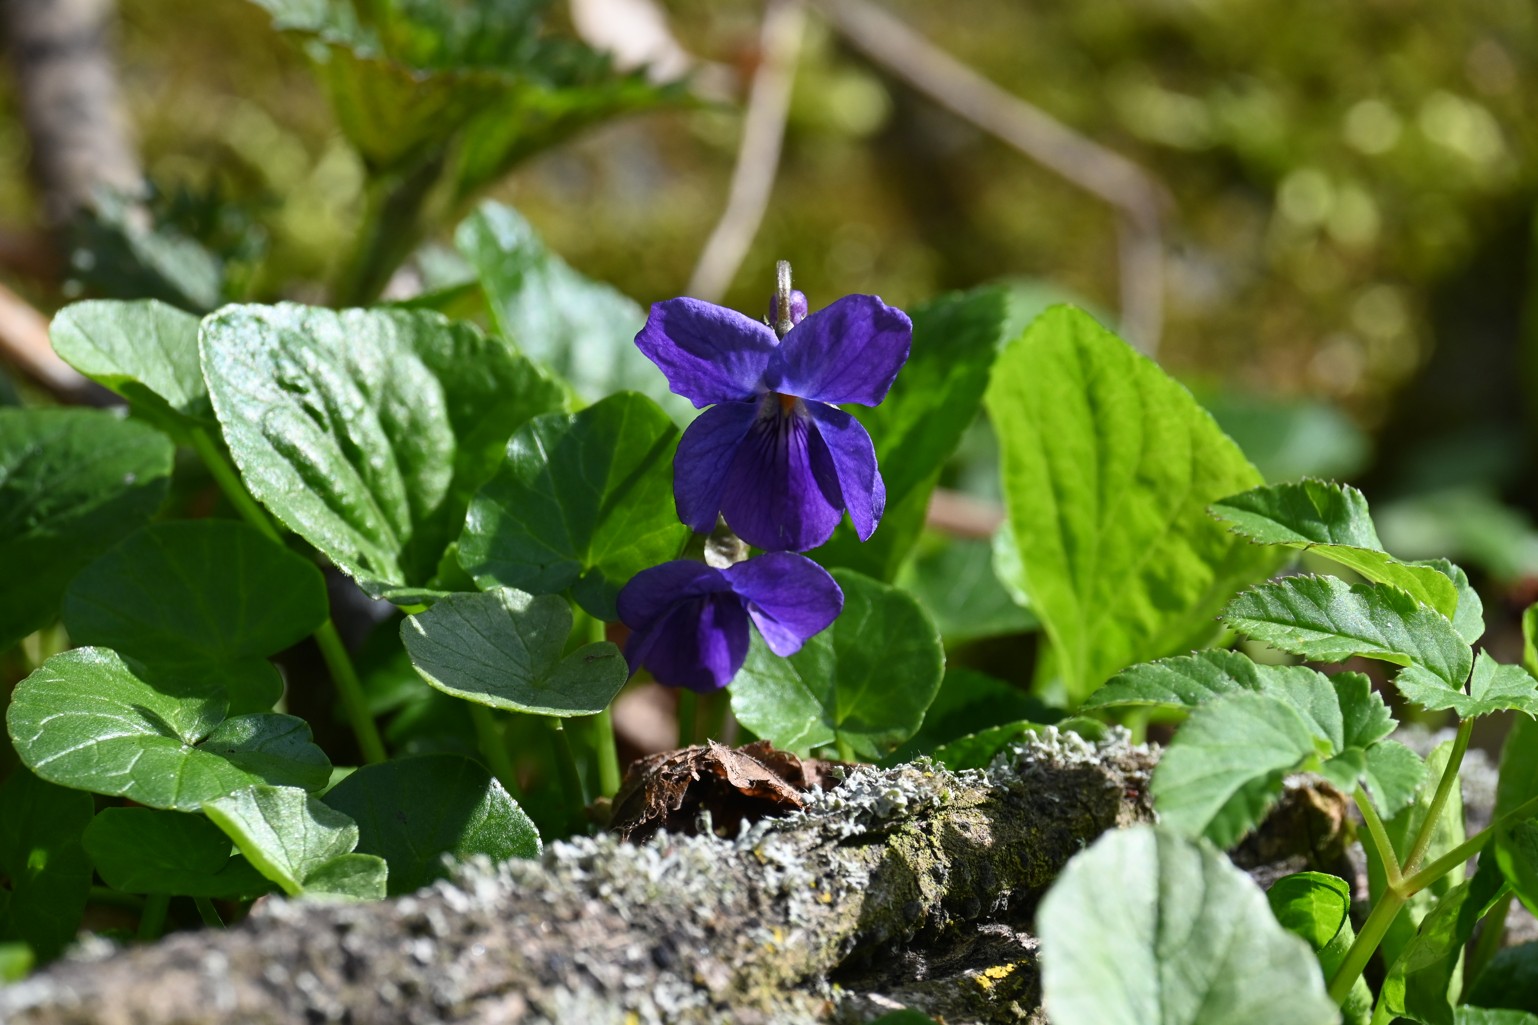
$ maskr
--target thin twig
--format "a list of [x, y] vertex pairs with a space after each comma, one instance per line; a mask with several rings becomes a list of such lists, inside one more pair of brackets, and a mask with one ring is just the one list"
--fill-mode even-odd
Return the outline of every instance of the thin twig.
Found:
[[868, 0], [804, 0], [825, 14], [848, 42], [886, 70], [966, 120], [1003, 141], [1072, 184], [1104, 200], [1121, 214], [1119, 279], [1122, 332], [1150, 356], [1156, 351], [1163, 320], [1163, 213], [1168, 203], [1167, 192], [1147, 171], [1131, 161], [1067, 127], [1038, 108], [989, 81]]
[[805, 27], [805, 11], [791, 0], [769, 0], [760, 36], [761, 59], [752, 79], [741, 140], [725, 210], [704, 247], [685, 293], [707, 301], [718, 301], [736, 274], [765, 215], [778, 167], [795, 68]]

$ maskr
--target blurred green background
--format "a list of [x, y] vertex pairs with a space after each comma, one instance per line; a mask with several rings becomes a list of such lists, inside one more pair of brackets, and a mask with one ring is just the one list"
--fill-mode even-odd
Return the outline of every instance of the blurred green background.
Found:
[[[1161, 363], [1189, 383], [1273, 479], [1313, 471], [1363, 483], [1395, 554], [1466, 558], [1516, 607], [1538, 594], [1538, 542], [1530, 526], [1538, 485], [1528, 466], [1538, 422], [1538, 309], [1531, 261], [1538, 180], [1538, 9], [1524, 0], [1366, 0], [1354, 4], [1244, 0], [1083, 0], [1078, 3], [887, 0], [881, 6], [989, 79], [1147, 170], [1168, 192]], [[1118, 219], [1106, 204], [945, 111], [857, 53], [813, 11], [799, 56], [784, 148], [768, 214], [724, 300], [756, 315], [770, 291], [774, 260], [789, 259], [815, 307], [847, 292], [873, 292], [900, 306], [1001, 277], [1021, 282], [1022, 310], [1048, 295], [1070, 297], [1114, 319], [1118, 293]], [[228, 298], [318, 300], [360, 223], [365, 176], [296, 40], [273, 31], [269, 11], [243, 0], [120, 0], [117, 35], [122, 81], [140, 151], [164, 216], [229, 261]], [[525, 213], [556, 253], [643, 303], [680, 294], [724, 204], [742, 124], [740, 103], [714, 99], [617, 119], [520, 165], [492, 193]], [[669, 28], [740, 99], [757, 58], [763, 4], [734, 0], [666, 0]], [[0, 231], [20, 233], [41, 225], [11, 79], [0, 94]], [[46, 312], [79, 291], [71, 282], [0, 268], [0, 277]], [[964, 455], [951, 480], [987, 494], [987, 482], [968, 478]], [[569, 30], [569, 13], [558, 3], [550, 12], [556, 30]]]

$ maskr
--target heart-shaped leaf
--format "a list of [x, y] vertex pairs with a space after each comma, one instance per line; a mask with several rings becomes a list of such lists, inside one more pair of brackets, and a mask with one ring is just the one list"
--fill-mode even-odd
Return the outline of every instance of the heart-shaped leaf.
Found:
[[0, 409], [0, 567], [0, 651], [53, 620], [67, 584], [82, 567], [147, 521], [159, 507], [167, 491], [174, 447], [168, 438], [145, 425], [93, 410], [35, 409]]
[[0, 941], [24, 941], [40, 961], [56, 958], [73, 939], [82, 921], [92, 879], [91, 864], [82, 845], [82, 837], [94, 814], [94, 803], [88, 794], [54, 785], [23, 769], [14, 771], [0, 788], [0, 872], [9, 884], [0, 890]]
[[1473, 663], [1473, 653], [1446, 617], [1394, 587], [1369, 583], [1351, 584], [1332, 576], [1297, 576], [1256, 586], [1237, 596], [1223, 612], [1224, 621], [1236, 629], [1281, 650], [1322, 661], [1342, 661], [1355, 655], [1374, 658], [1403, 666], [1418, 664], [1452, 687], [1461, 689]]
[[91, 823], [84, 836], [85, 848], [97, 871], [110, 887], [127, 893], [164, 894], [221, 899], [246, 899], [266, 892], [273, 887], [243, 856], [232, 854], [231, 838], [203, 815], [138, 807], [105, 809]]
[[127, 399], [158, 423], [179, 427], [211, 424], [215, 421], [198, 355], [198, 317], [152, 298], [138, 301], [94, 300], [74, 303], [60, 311], [51, 324], [50, 336], [55, 352], [75, 369]]
[[318, 789], [329, 781], [330, 765], [324, 753], [314, 745], [306, 722], [289, 715], [257, 714], [225, 718], [229, 697], [217, 684], [158, 680], [140, 665], [109, 650], [86, 647], [54, 655], [16, 687], [6, 716], [10, 735], [21, 760], [42, 778], [69, 787], [125, 797], [152, 807], [195, 811], [202, 803], [255, 783], [264, 782]]
[[846, 597], [843, 611], [830, 627], [809, 639], [799, 652], [787, 658], [775, 657], [755, 634], [745, 663], [730, 687], [732, 710], [741, 723], [779, 748], [802, 755], [819, 746], [833, 745], [843, 757], [880, 758], [914, 734], [938, 691], [944, 671], [944, 652], [937, 630], [911, 595], [847, 569], [832, 572]]
[[449, 594], [426, 611], [407, 618], [401, 625], [401, 638], [418, 672], [433, 686], [449, 694], [489, 706], [540, 715], [565, 717], [597, 714], [606, 709], [629, 676], [628, 667], [618, 647], [606, 642], [588, 644], [563, 658], [561, 653], [572, 628], [573, 616], [566, 600], [554, 595], [533, 596], [507, 587], [486, 592]]
[[409, 893], [449, 874], [449, 862], [480, 854], [497, 861], [538, 856], [542, 846], [534, 824], [496, 779], [478, 764], [458, 755], [432, 753], [359, 768], [326, 794], [325, 803], [349, 816], [359, 827], [358, 851], [383, 857], [389, 864], [388, 890], [391, 895]]
[[382, 899], [386, 893], [387, 866], [381, 857], [353, 853], [359, 838], [358, 826], [349, 817], [297, 788], [254, 785], [204, 803], [202, 811], [227, 834], [259, 873], [278, 884], [289, 896], [324, 896], [357, 899]]
[[1433, 568], [1402, 563], [1384, 551], [1371, 519], [1365, 497], [1355, 488], [1314, 480], [1260, 487], [1213, 503], [1212, 512], [1244, 536], [1256, 542], [1309, 550], [1361, 574], [1371, 581], [1395, 586], [1452, 620], [1459, 597], [1450, 579]]
[[559, 405], [559, 390], [522, 356], [474, 328], [425, 311], [380, 309], [334, 311], [284, 304], [276, 306], [228, 306], [203, 321], [200, 344], [205, 377], [229, 447], [249, 490], [291, 528], [349, 574], [374, 591], [429, 583], [449, 543], [459, 534], [470, 495], [493, 473], [509, 435], [525, 420]]
[[159, 523], [137, 532], [83, 570], [65, 595], [63, 619], [75, 644], [109, 647], [154, 669], [185, 678], [219, 680], [229, 693], [234, 713], [269, 710], [281, 694], [281, 680], [266, 657], [291, 646], [318, 628], [329, 615], [324, 579], [314, 564], [243, 523], [221, 519]]
[[1037, 919], [1042, 945], [1043, 1003], [1054, 1025], [1234, 1025], [1333, 1025], [1340, 1020], [1309, 945], [1274, 921], [1262, 891], [1218, 851], [1156, 827], [1136, 826], [1108, 832], [1071, 860], [1041, 904]]
[[1080, 310], [1057, 306], [1038, 317], [1023, 335], [1005, 347], [994, 368], [986, 404], [1001, 446], [1001, 477], [1009, 523], [1020, 559], [1019, 578], [1005, 582], [1024, 591], [1049, 638], [1067, 700], [1077, 703], [1124, 666], [1201, 647], [1215, 632], [1214, 616], [1237, 587], [1268, 575], [1280, 555], [1234, 536], [1206, 512], [1212, 502], [1262, 482], [1259, 474], [1183, 387]]
[[567, 591], [592, 616], [606, 621], [617, 618], [615, 602], [619, 589], [637, 572], [676, 557], [689, 531], [677, 520], [672, 493], [672, 456], [680, 432], [658, 405], [641, 395], [620, 392], [574, 415], [554, 414], [539, 417], [518, 430], [508, 444], [505, 463], [471, 501], [458, 559], [483, 590], [502, 585], [542, 595]]

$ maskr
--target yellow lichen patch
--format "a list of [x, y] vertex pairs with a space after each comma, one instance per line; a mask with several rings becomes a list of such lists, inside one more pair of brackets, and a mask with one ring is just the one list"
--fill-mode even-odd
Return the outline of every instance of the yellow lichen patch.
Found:
[[1016, 970], [1019, 964], [1007, 964], [985, 968], [974, 977], [974, 981], [984, 990], [992, 988], [995, 983], [1007, 977]]

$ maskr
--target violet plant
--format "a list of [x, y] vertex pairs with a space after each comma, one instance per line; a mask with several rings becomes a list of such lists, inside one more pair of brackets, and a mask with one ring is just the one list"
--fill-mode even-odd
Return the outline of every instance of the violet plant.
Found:
[[[680, 715], [686, 741], [730, 710], [743, 729], [790, 752], [871, 761], [927, 755], [954, 772], [984, 768], [1029, 733], [1093, 738], [1150, 710], [1185, 716], [1150, 783], [1161, 822], [1104, 836], [1071, 862], [1037, 914], [1047, 1011], [1055, 1022], [1490, 1021], [1471, 1012], [1525, 962], [1492, 957], [1491, 940], [1463, 952], [1477, 922], [1516, 901], [1538, 907], [1535, 613], [1524, 667], [1473, 650], [1485, 630], [1478, 594], [1453, 564], [1401, 562], [1384, 551], [1360, 493], [1320, 481], [1270, 485], [1184, 388], [1081, 311], [1061, 306], [1027, 319], [999, 287], [946, 296], [904, 312], [864, 295], [813, 308], [782, 273], [767, 322], [684, 298], [643, 309], [551, 257], [510, 209], [486, 205], [459, 229], [492, 332], [422, 309], [232, 305], [201, 319], [154, 302], [81, 302], [59, 313], [52, 335], [62, 357], [127, 400], [130, 417], [94, 410], [0, 410], [0, 561], [17, 569], [0, 582], [0, 644], [23, 669], [5, 712], [18, 766], [0, 787], [0, 949], [11, 966], [59, 954], [94, 900], [132, 908], [145, 939], [171, 924], [236, 918], [260, 895], [362, 900], [408, 892], [446, 873], [445, 856], [534, 857], [545, 841], [590, 827], [582, 811], [620, 784], [611, 708], [628, 679], [650, 677], [714, 706]], [[1317, 871], [1283, 879], [1267, 896], [1223, 858], [1300, 771], [1350, 794], [1361, 816], [1371, 893]], [[924, 509], [981, 407], [994, 431], [1006, 523], [991, 544], [951, 545], [924, 533]], [[1456, 780], [1476, 719], [1515, 710], [1494, 824], [1464, 837]], [[1333, 665], [1354, 656], [1390, 664], [1402, 699], [1457, 718], [1455, 737], [1424, 760], [1399, 742], [1381, 685]], [[948, 657], [988, 631], [1036, 631], [1030, 694]], [[353, 736], [339, 739], [271, 660], [308, 638], [329, 669], [332, 703]], [[346, 591], [383, 620], [363, 649], [343, 643]], [[1272, 576], [1293, 551], [1349, 574]], [[1266, 660], [1217, 646], [1237, 633], [1276, 650]]]

